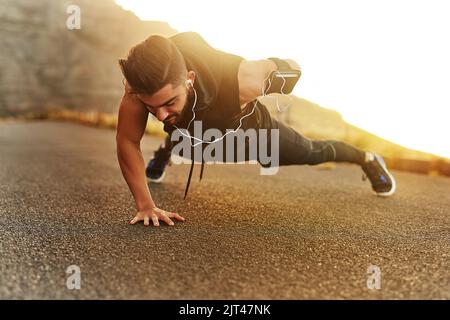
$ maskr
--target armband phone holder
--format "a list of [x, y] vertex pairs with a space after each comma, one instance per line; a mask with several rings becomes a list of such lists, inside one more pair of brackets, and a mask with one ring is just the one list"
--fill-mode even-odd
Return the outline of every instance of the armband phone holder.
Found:
[[268, 58], [275, 62], [277, 66], [278, 70], [272, 71], [268, 78], [267, 84], [264, 92], [267, 94], [276, 93], [286, 94], [290, 94], [294, 88], [299, 79], [301, 75], [301, 71], [292, 69], [286, 61], [276, 58]]

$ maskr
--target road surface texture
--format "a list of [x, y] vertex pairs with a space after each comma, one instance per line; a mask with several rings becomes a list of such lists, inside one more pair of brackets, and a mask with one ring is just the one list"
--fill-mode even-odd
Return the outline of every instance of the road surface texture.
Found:
[[[76, 124], [43, 121], [29, 123], [11, 122], [0, 124], [0, 298], [39, 299], [341, 299], [450, 299], [450, 179], [393, 171], [398, 183], [398, 192], [391, 198], [378, 198], [372, 194], [368, 181], [361, 181], [361, 170], [358, 166], [342, 164], [328, 171], [322, 167], [302, 166], [282, 167], [276, 176], [260, 176], [258, 165], [206, 165], [203, 182], [198, 182], [199, 164], [195, 169], [189, 197], [183, 201], [183, 192], [189, 169], [189, 165], [171, 165], [163, 185], [151, 185], [152, 195], [160, 207], [179, 212], [187, 221], [168, 228], [163, 222], [160, 228], [127, 224], [135, 213], [133, 199], [121, 175], [115, 152], [115, 132]], [[81, 272], [81, 290], [68, 290], [66, 268], [71, 265], [78, 265]], [[381, 289], [369, 289], [367, 269], [372, 265], [380, 267]], [[146, 136], [141, 144], [146, 161], [162, 140]]]

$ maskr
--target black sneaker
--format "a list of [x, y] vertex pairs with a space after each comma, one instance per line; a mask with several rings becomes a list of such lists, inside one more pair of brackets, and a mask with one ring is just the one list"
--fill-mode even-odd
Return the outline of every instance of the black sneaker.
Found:
[[376, 195], [385, 197], [390, 196], [395, 192], [396, 188], [396, 183], [394, 177], [390, 174], [382, 157], [378, 155], [371, 153], [371, 159], [363, 164], [362, 168], [365, 173], [363, 176], [363, 180], [369, 179], [371, 183], [373, 191]]
[[163, 148], [164, 147], [160, 146], [157, 151], [154, 152], [154, 158], [150, 160], [147, 166], [146, 171], [147, 181], [154, 183], [160, 183], [164, 179], [166, 166], [170, 164], [171, 151]]

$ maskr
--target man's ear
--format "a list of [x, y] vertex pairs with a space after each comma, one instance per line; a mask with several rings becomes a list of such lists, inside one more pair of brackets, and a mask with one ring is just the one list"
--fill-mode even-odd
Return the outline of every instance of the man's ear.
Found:
[[187, 76], [188, 78], [186, 79], [191, 80], [192, 84], [193, 85], [194, 85], [196, 77], [196, 76], [195, 72], [191, 70], [191, 71], [188, 72]]

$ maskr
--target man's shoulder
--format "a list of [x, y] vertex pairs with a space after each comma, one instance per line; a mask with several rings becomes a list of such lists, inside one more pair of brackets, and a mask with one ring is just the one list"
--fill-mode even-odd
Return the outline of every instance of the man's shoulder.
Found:
[[181, 32], [174, 35], [169, 38], [177, 44], [180, 43], [185, 43], [191, 45], [205, 45], [209, 47], [211, 46], [208, 43], [201, 35], [196, 32], [190, 31], [186, 32]]

